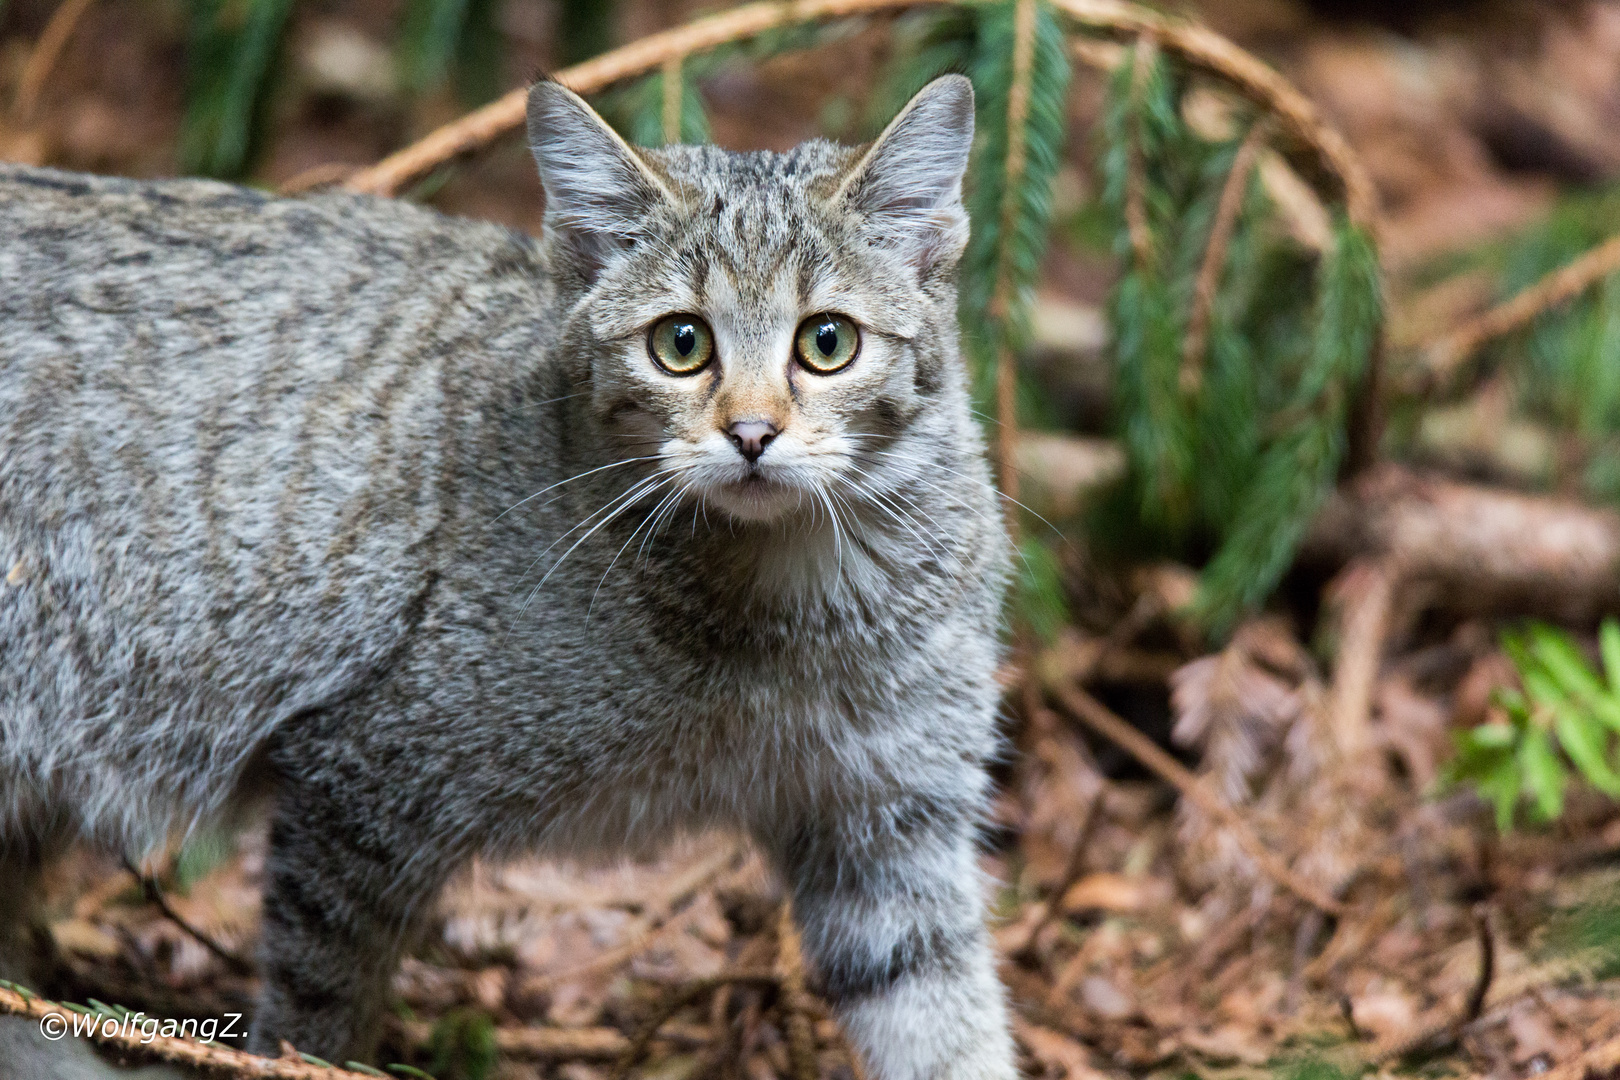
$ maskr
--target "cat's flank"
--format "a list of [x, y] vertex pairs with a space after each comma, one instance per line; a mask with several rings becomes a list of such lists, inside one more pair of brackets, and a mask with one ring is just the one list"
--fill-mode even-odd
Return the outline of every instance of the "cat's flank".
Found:
[[17, 919], [19, 882], [62, 841], [78, 834], [132, 852], [268, 792], [273, 812], [252, 1049], [274, 1054], [281, 1040], [331, 1060], [366, 1056], [396, 963], [446, 879], [476, 855], [645, 853], [676, 832], [720, 828], [751, 835], [785, 879], [815, 980], [877, 1078], [1011, 1078], [1015, 1073], [974, 858], [997, 696], [998, 621], [1008, 549], [957, 353], [955, 271], [968, 232], [959, 189], [973, 131], [970, 84], [936, 80], [867, 148], [812, 142], [785, 154], [629, 148], [570, 91], [546, 82], [531, 91], [528, 130], [547, 198], [543, 240], [382, 200], [333, 195], [290, 201], [208, 182], [138, 183], [0, 165], [0, 882], [0, 918]]

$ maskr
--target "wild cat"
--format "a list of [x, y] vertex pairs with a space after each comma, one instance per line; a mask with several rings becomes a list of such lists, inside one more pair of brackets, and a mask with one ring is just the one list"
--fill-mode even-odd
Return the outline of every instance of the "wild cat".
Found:
[[974, 117], [971, 85], [955, 75], [929, 84], [869, 147], [810, 142], [786, 153], [631, 149], [574, 94], [551, 82], [533, 87], [527, 123], [547, 202], [541, 240], [394, 202], [333, 194], [291, 201], [206, 181], [144, 183], [0, 166], [0, 851], [12, 908], [26, 876], [59, 841], [78, 834], [133, 851], [269, 791], [272, 819], [252, 1049], [274, 1054], [281, 1040], [328, 1059], [364, 1058], [397, 961], [444, 881], [475, 855], [645, 853], [676, 832], [720, 828], [751, 835], [786, 881], [815, 980], [876, 1078], [1015, 1076], [974, 851], [994, 737], [998, 623], [1009, 549], [958, 357], [955, 273], [968, 231], [960, 193]]

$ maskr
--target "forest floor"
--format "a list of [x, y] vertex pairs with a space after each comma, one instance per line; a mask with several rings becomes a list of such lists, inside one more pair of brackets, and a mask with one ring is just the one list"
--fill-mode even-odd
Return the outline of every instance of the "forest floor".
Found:
[[[1114, 566], [1073, 549], [1067, 557], [1074, 622], [1049, 644], [1022, 648], [1005, 670], [1007, 758], [983, 860], [995, 888], [994, 924], [1027, 1075], [1070, 1078], [1385, 1074], [1571, 1080], [1620, 1074], [1620, 804], [1577, 794], [1557, 823], [1500, 835], [1484, 803], [1436, 784], [1454, 734], [1488, 715], [1491, 690], [1514, 680], [1497, 634], [1522, 608], [1415, 600], [1383, 637], [1364, 685], [1368, 725], [1352, 746], [1337, 726], [1332, 610], [1355, 600], [1341, 561], [1298, 568], [1274, 606], [1213, 655], [1176, 615], [1191, 585], [1181, 566]], [[444, 897], [433, 935], [403, 966], [384, 1057], [452, 1077], [605, 1079], [655, 1018], [663, 1019], [636, 1068], [648, 1078], [803, 1076], [801, 1019], [807, 1019], [819, 1076], [860, 1077], [823, 1007], [798, 995], [792, 941], [780, 941], [782, 897], [754, 853], [727, 837], [696, 837], [648, 867], [479, 866]], [[1490, 301], [1492, 282], [1469, 274], [1437, 280], [1432, 268], [1455, 252], [1496, 242], [1546, 213], [1563, 190], [1613, 181], [1620, 166], [1620, 3], [1309, 6], [1275, 0], [1209, 0], [1201, 14], [1288, 74], [1342, 128], [1373, 173], [1384, 205], [1393, 338], [1419, 343]], [[253, 829], [156, 857], [140, 870], [82, 851], [53, 868], [48, 888], [58, 996], [185, 1018], [246, 1011], [265, 839]], [[0, 158], [138, 176], [171, 174], [184, 99], [182, 4], [92, 3], [48, 71], [30, 64], [55, 2], [14, 0], [0, 9]], [[400, 5], [389, 0], [332, 0], [296, 11], [285, 78], [250, 179], [267, 187], [374, 160], [462, 111], [451, 98], [409, 99], [393, 82], [387, 45]], [[1031, 502], [1061, 519], [1118, 465], [1107, 436], [1103, 305], [1115, 271], [1108, 256], [1060, 237], [1049, 254], [1030, 364], [1066, 437], [1026, 440]], [[720, 71], [704, 85], [717, 143], [781, 148], [816, 134], [854, 132], [857, 100], [883, 58], [881, 34], [858, 34], [820, 49]], [[1489, 386], [1413, 434], [1409, 461], [1448, 475], [1512, 486], [1530, 474], [1563, 484], [1557, 437], [1502, 438], [1502, 408]], [[413, 194], [444, 210], [539, 230], [540, 193], [524, 151], [503, 143]], [[500, 8], [509, 86], [556, 62], [546, 0], [510, 0]], [[1193, 787], [1096, 732], [1116, 713], [1194, 771]], [[1082, 68], [1071, 92], [1072, 145], [1084, 148], [1101, 106], [1103, 78]], [[623, 3], [620, 40], [680, 21], [698, 4]], [[1094, 170], [1079, 152], [1056, 185], [1060, 218], [1095, 194]], [[1211, 816], [1188, 791], [1214, 792], [1232, 811]], [[775, 978], [726, 984], [726, 973], [764, 971]], [[1277, 862], [1318, 886], [1302, 891]]]

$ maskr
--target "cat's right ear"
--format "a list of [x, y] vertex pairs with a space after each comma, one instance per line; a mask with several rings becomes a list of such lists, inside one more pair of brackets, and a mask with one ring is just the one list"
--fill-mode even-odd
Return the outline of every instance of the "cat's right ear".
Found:
[[668, 188], [635, 152], [583, 99], [554, 80], [536, 83], [528, 93], [527, 133], [545, 194], [545, 228], [566, 237], [589, 263], [588, 272], [593, 275], [615, 252], [629, 247], [645, 229], [649, 212], [659, 203], [672, 200]]
[[962, 183], [974, 137], [974, 94], [970, 81], [961, 75], [947, 75], [931, 81], [908, 104], [858, 160], [839, 187], [847, 206], [862, 216], [874, 244], [893, 250], [923, 274], [939, 263], [953, 263], [961, 254], [968, 240], [969, 222], [962, 201]]

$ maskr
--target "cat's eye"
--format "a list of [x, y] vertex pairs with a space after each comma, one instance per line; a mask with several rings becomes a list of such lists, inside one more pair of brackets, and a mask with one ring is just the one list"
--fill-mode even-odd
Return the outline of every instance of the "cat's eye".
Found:
[[799, 327], [795, 340], [795, 350], [798, 361], [807, 369], [818, 374], [831, 374], [847, 366], [855, 359], [860, 347], [860, 334], [858, 328], [849, 318], [833, 313], [822, 313], [805, 320]]
[[664, 318], [655, 324], [649, 334], [648, 347], [652, 359], [661, 367], [672, 374], [681, 375], [696, 374], [708, 365], [714, 354], [714, 344], [711, 329], [701, 318], [687, 314], [676, 314]]

